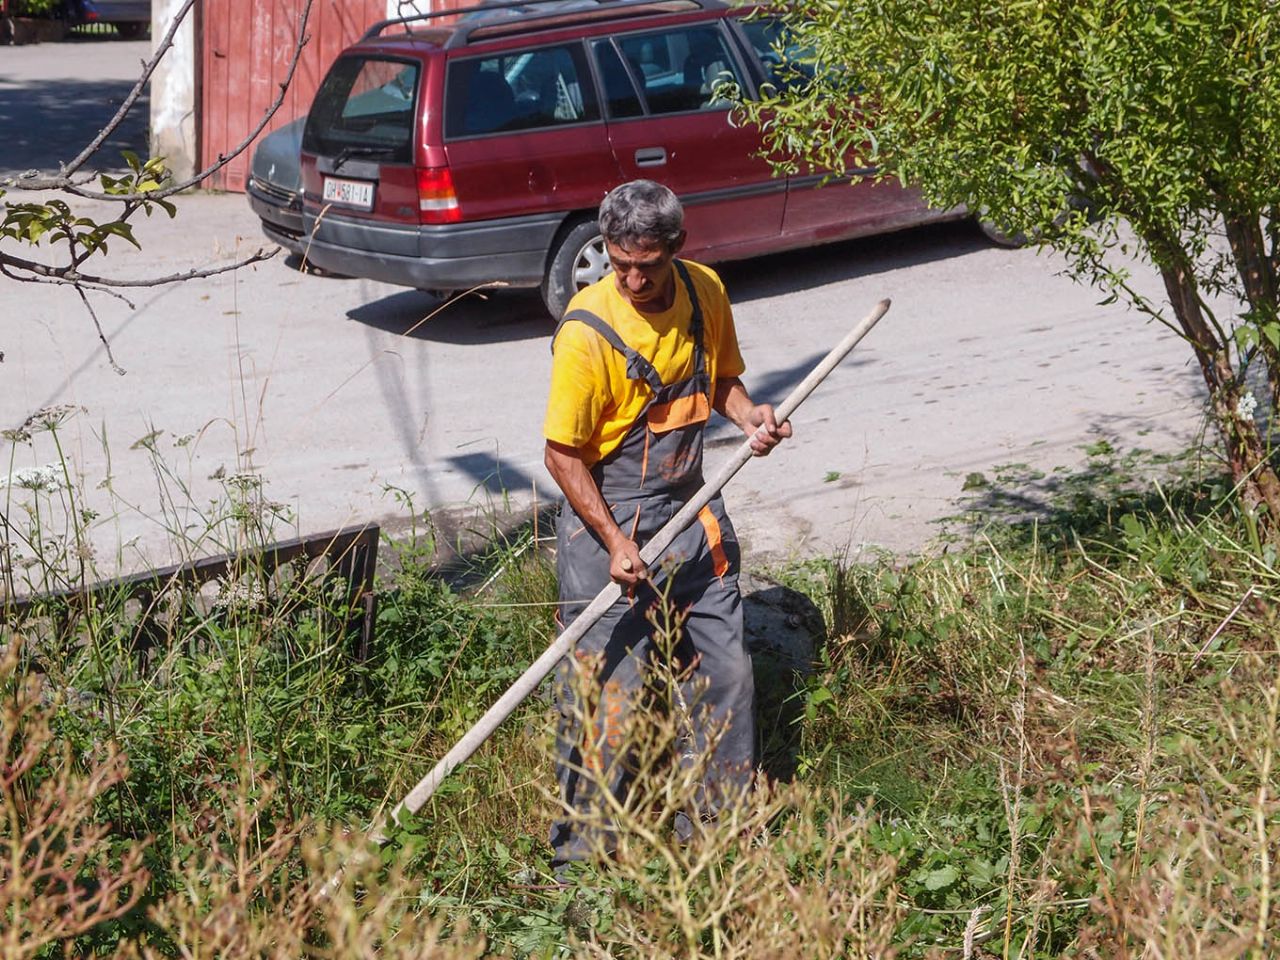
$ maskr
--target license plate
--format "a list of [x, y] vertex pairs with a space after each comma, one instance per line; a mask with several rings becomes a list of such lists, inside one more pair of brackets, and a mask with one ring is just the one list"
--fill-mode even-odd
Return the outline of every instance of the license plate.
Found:
[[323, 187], [323, 197], [325, 201], [372, 211], [374, 198], [374, 183], [370, 182], [325, 177]]

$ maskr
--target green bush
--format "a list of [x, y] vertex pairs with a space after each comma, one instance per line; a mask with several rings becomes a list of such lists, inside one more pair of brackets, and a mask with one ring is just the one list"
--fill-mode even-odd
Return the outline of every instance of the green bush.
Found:
[[50, 17], [61, 12], [65, 4], [62, 0], [15, 0], [11, 5], [12, 13], [17, 16], [36, 17]]

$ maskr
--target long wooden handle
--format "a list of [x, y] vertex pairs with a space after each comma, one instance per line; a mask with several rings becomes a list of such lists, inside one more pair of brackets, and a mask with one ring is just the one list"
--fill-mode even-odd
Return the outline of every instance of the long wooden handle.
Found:
[[[621, 586], [612, 582], [603, 588], [588, 606], [528, 668], [389, 814], [395, 823], [404, 812], [416, 813], [450, 772], [470, 757], [538, 686], [575, 644], [621, 596]], [[654, 564], [676, 537], [717, 494], [753, 455], [749, 438], [720, 469], [641, 549], [640, 554], [646, 565]], [[778, 423], [784, 422], [887, 312], [891, 302], [886, 298], [880, 302], [805, 378], [776, 409]], [[385, 819], [380, 819], [371, 832], [371, 839], [379, 843], [384, 841]]]

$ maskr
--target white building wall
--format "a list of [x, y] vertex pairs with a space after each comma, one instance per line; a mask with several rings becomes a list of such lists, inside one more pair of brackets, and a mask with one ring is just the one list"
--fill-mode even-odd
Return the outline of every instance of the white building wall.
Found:
[[[173, 45], [157, 66], [150, 82], [151, 155], [165, 157], [176, 178], [184, 179], [197, 172], [198, 154], [197, 104], [198, 90], [198, 53], [196, 41], [196, 10], [192, 9], [179, 28]], [[160, 42], [182, 5], [182, 0], [152, 0], [152, 44]]]
[[391, 18], [432, 12], [432, 3], [428, 0], [387, 0], [387, 17]]

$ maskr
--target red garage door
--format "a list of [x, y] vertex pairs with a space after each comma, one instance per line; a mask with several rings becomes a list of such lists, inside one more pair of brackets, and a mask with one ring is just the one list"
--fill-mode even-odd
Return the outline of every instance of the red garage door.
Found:
[[[203, 4], [200, 138], [202, 166], [207, 166], [239, 144], [257, 124], [278, 93], [280, 83], [284, 80], [297, 36], [298, 19], [304, 5], [302, 0], [208, 0]], [[304, 49], [295, 76], [279, 111], [274, 115], [265, 132], [269, 132], [306, 113], [326, 70], [341, 50], [361, 36], [368, 26], [386, 16], [387, 0], [315, 0], [306, 32], [310, 38]], [[251, 151], [245, 151], [206, 183], [210, 188], [244, 191]]]

